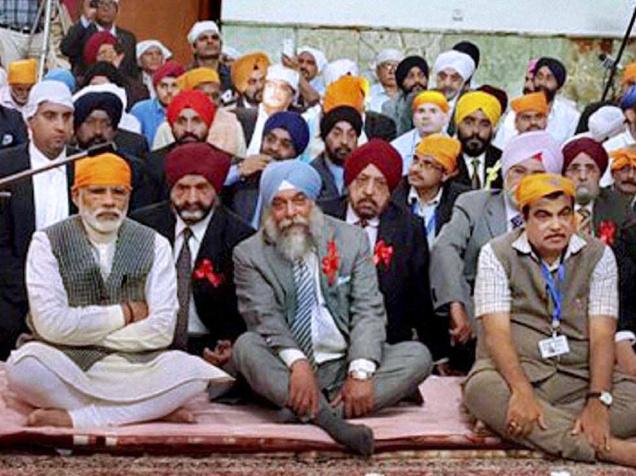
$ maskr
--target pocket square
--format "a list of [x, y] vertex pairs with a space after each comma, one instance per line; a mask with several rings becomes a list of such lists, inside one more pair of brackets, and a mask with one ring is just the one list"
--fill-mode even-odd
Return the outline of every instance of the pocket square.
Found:
[[351, 278], [351, 276], [349, 275], [347, 276], [342, 276], [338, 277], [336, 284], [336, 286], [339, 286], [347, 283], [350, 282]]

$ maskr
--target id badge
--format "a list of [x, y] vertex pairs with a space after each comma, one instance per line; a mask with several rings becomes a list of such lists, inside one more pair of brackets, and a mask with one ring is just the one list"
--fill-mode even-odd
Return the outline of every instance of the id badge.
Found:
[[558, 335], [539, 341], [539, 347], [542, 359], [548, 359], [560, 356], [569, 353], [570, 350], [566, 335]]

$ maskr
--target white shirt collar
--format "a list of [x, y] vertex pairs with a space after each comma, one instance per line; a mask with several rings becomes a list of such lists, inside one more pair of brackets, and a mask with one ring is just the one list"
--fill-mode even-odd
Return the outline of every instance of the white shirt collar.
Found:
[[[41, 167], [45, 165], [49, 165], [52, 161], [52, 160], [45, 156], [35, 145], [32, 140], [29, 143], [28, 150], [32, 168]], [[46, 172], [53, 172], [66, 173], [66, 169], [63, 167], [58, 167], [51, 169]], [[66, 157], [66, 149], [64, 149], [56, 159], [52, 159], [56, 161], [61, 160]]]
[[[529, 254], [538, 261], [540, 261], [533, 251], [528, 239], [525, 231], [523, 231], [519, 237], [512, 243], [512, 247], [523, 254]], [[571, 256], [581, 251], [587, 244], [586, 240], [582, 237], [574, 233], [570, 239], [566, 252], [564, 260], [565, 261]]]
[[[346, 218], [346, 222], [350, 224], [356, 224], [362, 220], [356, 213], [349, 203], [347, 206]], [[376, 218], [366, 220], [367, 222], [367, 227], [378, 228], [380, 223], [379, 217], [374, 217]]]
[[506, 191], [502, 190], [505, 206], [507, 223], [515, 217], [521, 214], [521, 213], [514, 205], [511, 201]]
[[191, 225], [187, 225], [181, 218], [177, 213], [176, 216], [175, 240], [180, 237], [186, 227], [190, 226], [189, 227], [192, 232], [193, 236], [197, 242], [201, 243], [214, 213], [214, 210], [211, 210], [205, 218], [196, 223]]
[[442, 195], [443, 191], [443, 186], [440, 186], [438, 192], [434, 198], [426, 203], [422, 203], [416, 189], [412, 186], [410, 186], [409, 193], [407, 199], [408, 204], [412, 205], [418, 202], [421, 207], [430, 206], [437, 206], [441, 200]]

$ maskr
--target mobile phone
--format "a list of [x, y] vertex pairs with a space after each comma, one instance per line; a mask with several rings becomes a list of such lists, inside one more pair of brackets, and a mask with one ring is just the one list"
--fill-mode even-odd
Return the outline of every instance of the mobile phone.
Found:
[[283, 40], [282, 45], [282, 53], [290, 58], [293, 58], [296, 54], [296, 49], [295, 40], [292, 38], [288, 38]]

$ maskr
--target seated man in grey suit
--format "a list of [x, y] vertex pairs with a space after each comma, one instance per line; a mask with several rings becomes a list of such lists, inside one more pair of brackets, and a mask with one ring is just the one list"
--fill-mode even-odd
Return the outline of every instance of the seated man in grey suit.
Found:
[[248, 331], [235, 342], [233, 357], [236, 368], [245, 378], [254, 391], [281, 409], [280, 417], [286, 421], [312, 422], [323, 429], [338, 442], [363, 455], [371, 455], [374, 446], [373, 433], [369, 427], [347, 423], [344, 419], [365, 416], [410, 397], [432, 370], [431, 355], [423, 344], [414, 341], [391, 345], [385, 343], [386, 314], [366, 233], [361, 229], [324, 215], [314, 203], [321, 187], [320, 175], [309, 165], [299, 161], [270, 163], [261, 176], [260, 193], [265, 209], [261, 228], [255, 235], [239, 244], [234, 251], [235, 279], [239, 310], [246, 322]]
[[430, 274], [434, 308], [442, 316], [449, 316], [451, 343], [450, 368], [466, 373], [474, 362], [473, 293], [478, 256], [482, 246], [493, 238], [512, 230], [522, 225], [523, 219], [514, 198], [514, 193], [521, 179], [526, 175], [544, 172], [561, 174], [563, 159], [559, 146], [546, 131], [532, 131], [514, 138], [505, 148], [502, 155], [502, 174], [504, 178], [504, 190], [479, 190], [465, 193], [459, 196], [455, 203], [451, 219], [442, 229], [431, 251], [431, 270], [436, 270]]

